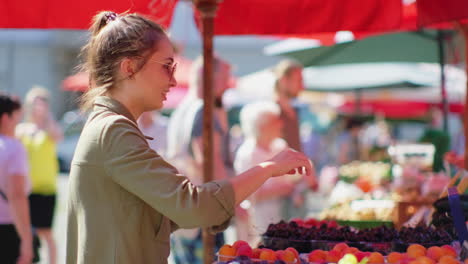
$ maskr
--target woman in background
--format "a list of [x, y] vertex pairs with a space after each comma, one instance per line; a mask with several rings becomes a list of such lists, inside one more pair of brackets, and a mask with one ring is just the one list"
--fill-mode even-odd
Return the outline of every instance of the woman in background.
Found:
[[36, 230], [41, 240], [46, 242], [50, 264], [56, 264], [56, 246], [52, 231], [52, 225], [56, 200], [56, 195], [57, 189], [56, 182], [59, 170], [56, 149], [56, 145], [63, 137], [61, 129], [53, 117], [49, 107], [50, 101], [49, 91], [44, 88], [40, 87], [33, 87], [26, 96], [25, 107], [25, 122], [19, 125], [16, 132], [17, 136], [23, 143], [28, 153], [32, 186], [32, 191], [29, 197], [30, 205], [31, 223]]

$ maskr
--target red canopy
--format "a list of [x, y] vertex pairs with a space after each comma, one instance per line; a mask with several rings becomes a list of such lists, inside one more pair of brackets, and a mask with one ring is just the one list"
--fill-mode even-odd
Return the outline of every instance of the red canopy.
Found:
[[436, 0], [417, 0], [418, 16], [418, 26], [426, 26], [431, 25], [435, 23], [445, 22], [456, 21], [462, 20], [467, 21], [468, 17], [468, 1], [464, 0], [442, 0], [444, 1]]
[[[305, 34], [343, 30], [362, 31], [379, 31], [397, 28], [400, 23], [400, 16], [395, 16], [401, 8], [401, 0], [330, 0], [326, 1], [320, 0], [225, 0], [220, 3], [215, 22], [216, 26], [215, 34], [222, 35], [256, 34], [256, 35]], [[88, 0], [74, 1], [52, 0], [36, 0], [25, 3], [18, 1], [0, 1], [0, 28], [85, 29], [89, 27], [92, 17], [98, 12], [104, 10], [111, 10], [119, 13], [127, 11], [141, 13], [164, 25], [169, 27], [177, 0]]]
[[400, 27], [401, 13], [401, 0], [329, 0], [325, 1], [321, 0], [225, 0], [220, 3], [215, 22], [215, 35], [241, 35], [245, 34], [266, 35], [279, 35], [306, 34], [344, 30], [355, 31], [381, 31], [394, 29]]
[[[436, 104], [414, 100], [405, 100], [407, 101], [399, 100], [398, 101], [392, 100], [364, 100], [359, 104], [360, 113], [366, 115], [371, 115], [379, 113], [383, 114], [386, 118], [403, 119], [421, 118], [427, 116], [428, 111], [433, 107], [442, 107], [440, 103]], [[348, 114], [355, 114], [357, 106], [354, 101], [348, 101], [338, 108], [340, 112]], [[464, 109], [463, 104], [453, 103], [449, 105], [449, 112], [462, 114]]]
[[119, 13], [127, 11], [132, 12], [137, 12], [145, 15], [166, 27], [170, 25], [173, 13], [177, 0], [87, 0], [75, 1], [53, 0], [36, 0], [32, 1], [0, 1], [0, 28], [29, 28], [52, 29], [84, 29], [89, 28], [93, 16], [100, 11], [109, 10]]

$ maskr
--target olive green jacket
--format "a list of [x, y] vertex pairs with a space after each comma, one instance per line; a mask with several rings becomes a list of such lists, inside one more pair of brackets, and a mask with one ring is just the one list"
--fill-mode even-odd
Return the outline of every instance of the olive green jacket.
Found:
[[234, 192], [231, 184], [227, 181], [212, 182], [195, 187], [185, 176], [178, 174], [177, 170], [149, 147], [145, 137], [138, 128], [134, 119], [127, 109], [117, 101], [107, 97], [101, 96], [96, 99], [94, 108], [81, 134], [73, 160], [69, 180], [67, 243], [67, 263], [92, 264], [120, 263], [129, 264], [167, 263], [170, 249], [169, 235], [178, 228], [210, 227], [219, 232], [226, 227], [234, 212]]

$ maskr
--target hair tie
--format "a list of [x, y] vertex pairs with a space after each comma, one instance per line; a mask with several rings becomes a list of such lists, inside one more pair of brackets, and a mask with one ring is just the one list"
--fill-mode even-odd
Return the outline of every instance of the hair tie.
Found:
[[116, 19], [118, 15], [114, 12], [110, 12], [106, 14], [105, 13], [106, 23], [107, 24], [108, 24], [113, 21], [116, 20]]

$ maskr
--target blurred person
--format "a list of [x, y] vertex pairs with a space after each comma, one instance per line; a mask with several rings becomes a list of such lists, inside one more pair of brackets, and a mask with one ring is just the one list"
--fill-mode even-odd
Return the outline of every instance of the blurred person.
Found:
[[[242, 109], [240, 113], [240, 118], [241, 126], [245, 139], [238, 149], [235, 158], [234, 163], [235, 173], [241, 173], [248, 170], [256, 164], [267, 160], [288, 147], [287, 143], [281, 137], [281, 132], [283, 125], [280, 115], [280, 108], [276, 103], [267, 101], [247, 104]], [[250, 227], [246, 230], [248, 234], [248, 240], [254, 245], [259, 244], [261, 235], [267, 230], [269, 224], [279, 222], [282, 218], [282, 199], [294, 194], [295, 184], [301, 179], [296, 176], [291, 177], [289, 176], [269, 180], [252, 195], [249, 199], [252, 205], [249, 211], [250, 217], [241, 220], [236, 224], [240, 229]], [[238, 232], [242, 233], [243, 229]]]
[[[186, 96], [170, 117], [167, 135], [168, 140], [167, 151], [168, 159], [176, 165], [195, 184], [200, 186], [203, 182], [203, 148], [202, 141], [203, 119], [203, 58], [199, 57], [193, 63], [190, 69], [189, 90]], [[230, 155], [230, 148], [229, 127], [227, 113], [223, 106], [222, 99], [223, 94], [230, 87], [231, 73], [231, 65], [215, 55], [213, 69], [213, 91], [215, 100], [213, 113], [214, 119], [213, 137], [214, 165], [214, 178], [218, 180], [225, 179], [233, 175], [232, 162]], [[173, 243], [179, 250], [173, 250], [176, 263], [202, 263], [202, 238], [200, 229], [184, 230], [176, 232], [173, 237]], [[224, 234], [218, 233], [215, 240], [216, 247], [221, 247], [224, 243]]]
[[222, 230], [227, 226], [236, 206], [271, 177], [280, 176], [299, 168], [310, 175], [312, 165], [304, 155], [290, 149], [236, 177], [195, 185], [151, 148], [136, 122], [143, 112], [161, 109], [170, 89], [178, 84], [174, 77], [177, 64], [174, 60], [174, 49], [164, 29], [154, 22], [140, 15], [128, 13], [119, 14], [109, 11], [102, 11], [95, 16], [90, 31], [90, 39], [83, 50], [85, 60], [84, 69], [90, 73], [91, 88], [82, 98], [82, 110], [92, 110], [77, 145], [69, 178], [69, 191], [67, 211], [67, 263], [162, 263], [166, 263], [170, 250], [170, 234], [180, 228], [210, 228], [213, 232]]
[[302, 150], [299, 127], [300, 123], [299, 117], [297, 111], [293, 106], [293, 102], [304, 89], [302, 72], [303, 68], [302, 64], [294, 60], [286, 59], [278, 63], [273, 70], [276, 78], [275, 86], [274, 88], [276, 100], [280, 107], [280, 117], [284, 125], [282, 135], [290, 147], [298, 151]]
[[144, 135], [148, 136], [147, 140], [150, 147], [163, 157], [167, 156], [166, 155], [167, 130], [168, 118], [162, 115], [156, 111], [150, 111], [148, 112], [144, 112], [137, 121], [140, 129]]
[[353, 117], [350, 117], [344, 120], [345, 126], [343, 133], [337, 138], [339, 151], [338, 156], [338, 163], [341, 165], [349, 163], [356, 160], [361, 160], [361, 138], [360, 140], [363, 124], [363, 122], [357, 118]]
[[429, 111], [429, 124], [423, 133], [418, 142], [424, 143], [428, 143], [433, 144], [435, 148], [434, 159], [432, 169], [435, 173], [436, 172], [444, 171], [444, 162], [443, 158], [445, 154], [450, 150], [450, 136], [448, 132], [442, 130], [443, 117], [441, 109], [434, 107]]
[[[298, 112], [293, 106], [293, 102], [304, 89], [303, 77], [302, 73], [303, 65], [297, 61], [290, 59], [285, 59], [281, 61], [274, 67], [273, 72], [276, 78], [274, 90], [275, 94], [275, 98], [280, 108], [280, 118], [283, 124], [282, 133], [282, 137], [290, 147], [298, 151], [302, 151], [300, 132], [300, 122]], [[295, 217], [302, 218], [306, 216], [307, 210], [304, 205], [306, 193], [308, 188], [304, 186], [314, 187], [315, 182], [308, 178], [304, 182], [302, 195], [288, 198], [283, 200], [283, 219], [289, 219]]]
[[31, 188], [31, 184], [29, 178], [28, 164], [26, 150], [19, 140], [16, 139], [14, 133], [16, 126], [21, 119], [21, 105], [19, 101], [7, 95], [0, 94], [0, 195], [0, 262], [7, 264], [27, 264], [32, 262], [34, 253], [33, 250], [33, 238], [30, 217], [28, 195]]
[[44, 88], [36, 86], [27, 93], [25, 103], [25, 122], [18, 125], [16, 132], [17, 137], [21, 140], [27, 150], [30, 167], [30, 171], [32, 186], [32, 191], [29, 197], [31, 221], [39, 236], [45, 243], [48, 249], [49, 263], [56, 264], [57, 253], [55, 241], [53, 236], [52, 227], [57, 196], [57, 177], [59, 172], [58, 161], [56, 151], [56, 144], [64, 138], [60, 127], [53, 117], [49, 107], [50, 101], [49, 91]]

